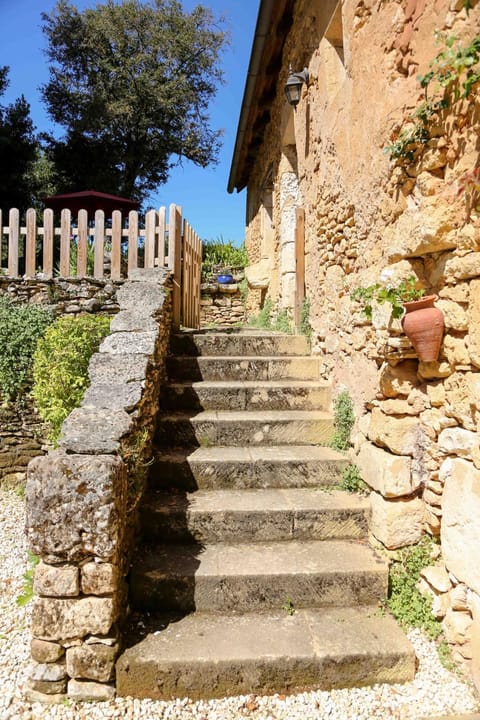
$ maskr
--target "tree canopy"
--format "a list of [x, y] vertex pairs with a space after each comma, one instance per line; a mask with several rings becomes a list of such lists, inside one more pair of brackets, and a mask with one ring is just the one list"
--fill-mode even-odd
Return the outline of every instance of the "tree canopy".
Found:
[[93, 8], [80, 11], [66, 0], [58, 0], [53, 12], [42, 16], [44, 32], [48, 41], [47, 54], [50, 64], [50, 79], [41, 89], [50, 117], [66, 130], [61, 140], [47, 137], [47, 148], [59, 174], [57, 181], [59, 191], [72, 191], [90, 188], [140, 199], [166, 181], [170, 168], [184, 157], [203, 167], [217, 160], [221, 132], [211, 128], [208, 107], [222, 81], [220, 54], [226, 42], [226, 36], [209, 9], [199, 5], [187, 14], [178, 0], [107, 0]]
[[[0, 105], [0, 208], [5, 212], [14, 207], [22, 209], [31, 206], [37, 188], [33, 174], [33, 170], [37, 156], [38, 144], [33, 123], [30, 116], [30, 106], [23, 96], [8, 105]], [[0, 69], [0, 98], [8, 86], [8, 67], [3, 65]]]

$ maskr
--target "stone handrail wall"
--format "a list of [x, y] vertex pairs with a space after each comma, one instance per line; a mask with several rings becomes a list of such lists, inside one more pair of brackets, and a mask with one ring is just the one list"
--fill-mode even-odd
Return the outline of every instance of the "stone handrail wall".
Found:
[[127, 592], [125, 580], [135, 539], [137, 508], [143, 492], [152, 446], [160, 388], [165, 376], [165, 357], [169, 343], [171, 320], [171, 277], [164, 269], [135, 271], [116, 294], [120, 310], [112, 321], [110, 333], [91, 360], [89, 368], [91, 384], [80, 407], [74, 410], [64, 423], [58, 449], [31, 461], [27, 476], [27, 533], [31, 551], [41, 559], [34, 576], [35, 599], [32, 614], [31, 668], [28, 689], [31, 699], [53, 700], [66, 695], [73, 699], [108, 699], [114, 696], [115, 661], [119, 650], [120, 624], [125, 617]]

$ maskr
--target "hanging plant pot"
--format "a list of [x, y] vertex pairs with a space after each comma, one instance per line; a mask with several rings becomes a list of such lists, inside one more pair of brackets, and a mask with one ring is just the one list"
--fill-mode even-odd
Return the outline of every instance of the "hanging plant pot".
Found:
[[419, 358], [422, 362], [430, 362], [437, 361], [444, 332], [444, 320], [442, 311], [434, 306], [434, 302], [438, 297], [434, 295], [429, 295], [416, 300], [404, 303], [405, 314], [401, 321], [403, 330], [412, 343]]

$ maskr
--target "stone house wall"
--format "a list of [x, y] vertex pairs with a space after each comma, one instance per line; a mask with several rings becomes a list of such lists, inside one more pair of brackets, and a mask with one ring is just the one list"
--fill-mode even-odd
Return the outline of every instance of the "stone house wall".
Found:
[[31, 700], [57, 701], [66, 696], [78, 700], [106, 700], [114, 696], [115, 662], [119, 649], [121, 623], [127, 611], [127, 592], [125, 577], [128, 571], [137, 528], [137, 509], [142, 496], [151, 455], [160, 388], [165, 379], [165, 358], [169, 345], [171, 322], [171, 276], [163, 269], [134, 271], [116, 294], [120, 312], [112, 320], [110, 333], [90, 360], [89, 371], [91, 382], [80, 407], [75, 409], [64, 422], [58, 449], [31, 461], [28, 468], [26, 492], [27, 510], [26, 527], [30, 548], [41, 560], [35, 570], [31, 652], [32, 661], [27, 692]]
[[[119, 308], [116, 298], [117, 291], [125, 281], [116, 281], [72, 278], [68, 279], [12, 279], [0, 275], [0, 296], [6, 296], [14, 302], [39, 304], [48, 307], [57, 316], [66, 314], [73, 315], [87, 312], [91, 313], [116, 314]], [[32, 458], [45, 453], [45, 441], [48, 431], [40, 419], [29, 397], [16, 404], [1, 404], [0, 409], [0, 485], [20, 487], [24, 484], [27, 464]]]
[[[280, 307], [292, 307], [292, 237], [289, 227], [293, 207], [305, 208], [305, 278], [313, 336], [313, 352], [323, 357], [323, 374], [339, 389], [348, 389], [356, 405], [355, 458], [372, 490], [372, 533], [386, 548], [393, 549], [417, 542], [423, 532], [441, 537], [442, 557], [425, 580], [457, 659], [473, 660], [473, 671], [480, 688], [480, 533], [478, 520], [480, 508], [480, 219], [473, 194], [457, 192], [465, 173], [479, 167], [479, 92], [436, 114], [430, 140], [409, 160], [393, 161], [386, 151], [424, 96], [416, 75], [426, 72], [441, 47], [435, 44], [435, 31], [457, 36], [459, 42], [470, 41], [480, 28], [480, 8], [476, 1], [468, 13], [463, 2], [448, 0], [414, 0], [410, 3], [373, 0], [346, 0], [342, 3], [300, 0], [294, 4], [293, 24], [285, 43], [272, 112], [248, 182], [247, 250], [259, 277], [263, 265], [271, 268], [267, 292]], [[438, 363], [420, 363], [397, 321], [391, 321], [388, 306], [378, 307], [369, 323], [349, 296], [354, 289], [381, 280], [393, 284], [414, 274], [429, 293], [437, 293], [447, 326]], [[307, 66], [311, 79], [295, 112], [288, 106], [283, 91], [290, 62], [296, 71]], [[266, 195], [272, 207], [273, 236], [261, 237]], [[260, 294], [253, 282], [248, 311], [258, 310]]]

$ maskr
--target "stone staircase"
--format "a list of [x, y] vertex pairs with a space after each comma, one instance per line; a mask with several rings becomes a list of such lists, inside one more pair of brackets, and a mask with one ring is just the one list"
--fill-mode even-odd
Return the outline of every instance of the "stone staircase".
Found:
[[169, 368], [170, 383], [162, 395], [157, 434], [158, 458], [152, 469], [142, 514], [144, 541], [133, 566], [130, 581], [131, 603], [142, 639], [134, 639], [117, 662], [117, 693], [155, 699], [217, 697], [253, 692], [264, 693], [406, 681], [414, 676], [415, 660], [411, 646], [391, 618], [378, 612], [378, 602], [387, 596], [388, 566], [367, 544], [367, 500], [334, 489], [347, 460], [321, 444], [327, 442], [332, 432], [329, 386], [319, 380], [318, 358], [309, 356], [305, 337], [244, 330], [233, 333], [185, 332], [173, 337]]

